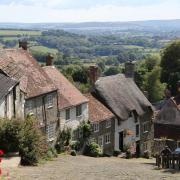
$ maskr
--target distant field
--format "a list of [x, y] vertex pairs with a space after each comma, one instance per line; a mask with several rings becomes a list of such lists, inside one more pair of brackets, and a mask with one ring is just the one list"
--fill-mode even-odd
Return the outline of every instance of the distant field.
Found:
[[34, 46], [30, 48], [32, 52], [36, 52], [46, 54], [46, 53], [50, 53], [54, 54], [58, 53], [58, 50], [56, 49], [50, 48], [43, 46]]
[[123, 45], [124, 48], [129, 49], [143, 49], [145, 47], [133, 45]]
[[12, 36], [25, 35], [34, 36], [41, 35], [41, 31], [37, 31], [23, 30], [0, 30], [0, 36]]

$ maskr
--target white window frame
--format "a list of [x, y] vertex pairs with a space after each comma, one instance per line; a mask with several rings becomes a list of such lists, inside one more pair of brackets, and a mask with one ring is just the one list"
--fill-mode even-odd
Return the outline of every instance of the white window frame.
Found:
[[[71, 119], [71, 112], [70, 108], [69, 108], [65, 110], [65, 120], [67, 121]], [[68, 112], [68, 117], [70, 118], [67, 118], [67, 114]]]
[[111, 135], [112, 134], [108, 133], [104, 135], [104, 138], [105, 144], [110, 144], [111, 142]]
[[99, 132], [99, 123], [94, 123], [93, 126], [93, 131], [95, 132]]
[[106, 120], [106, 128], [110, 128], [111, 126], [111, 120]]
[[48, 125], [47, 124], [46, 132], [48, 140], [49, 141], [53, 141], [55, 137], [56, 129], [56, 123], [52, 123]]
[[47, 107], [49, 108], [53, 107], [53, 96], [51, 95], [47, 95], [46, 100]]
[[145, 133], [149, 132], [149, 121], [145, 122], [143, 124], [143, 133]]
[[76, 107], [76, 117], [78, 117], [82, 115], [82, 104], [81, 104], [77, 106]]

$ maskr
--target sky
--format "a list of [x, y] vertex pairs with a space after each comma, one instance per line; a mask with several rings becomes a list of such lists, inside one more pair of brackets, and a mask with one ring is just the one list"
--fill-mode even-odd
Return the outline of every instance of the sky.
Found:
[[20, 22], [29, 23], [52, 22], [93, 22], [97, 21], [101, 22], [110, 21], [126, 21], [149, 20], [177, 19], [180, 19], [180, 0], [0, 0], [0, 22]]

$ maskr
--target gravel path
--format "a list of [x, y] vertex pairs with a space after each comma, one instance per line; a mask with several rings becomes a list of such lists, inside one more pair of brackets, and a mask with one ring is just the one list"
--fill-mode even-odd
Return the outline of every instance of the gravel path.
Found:
[[130, 160], [111, 157], [112, 158], [103, 157], [105, 158], [93, 158], [82, 156], [75, 156], [77, 157], [69, 156], [60, 156], [53, 161], [48, 162], [37, 167], [23, 167], [13, 168], [11, 171], [11, 179], [16, 180], [75, 180], [180, 180], [180, 173], [173, 174], [171, 171], [159, 170], [153, 165], [155, 160], [137, 159], [130, 159]]

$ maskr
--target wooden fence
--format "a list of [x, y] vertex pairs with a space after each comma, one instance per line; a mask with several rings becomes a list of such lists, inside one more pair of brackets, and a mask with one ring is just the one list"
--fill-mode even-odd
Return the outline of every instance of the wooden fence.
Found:
[[178, 155], [173, 154], [165, 156], [163, 155], [157, 155], [156, 158], [156, 166], [163, 168], [167, 168], [176, 169], [180, 170], [180, 154]]

